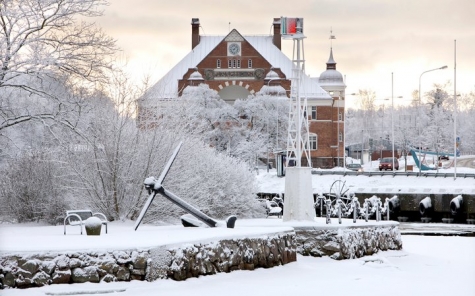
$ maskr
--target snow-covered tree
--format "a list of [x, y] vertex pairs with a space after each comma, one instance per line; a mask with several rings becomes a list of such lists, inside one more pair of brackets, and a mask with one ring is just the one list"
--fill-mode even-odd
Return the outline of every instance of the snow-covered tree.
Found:
[[256, 157], [261, 158], [266, 158], [272, 151], [286, 146], [289, 105], [289, 101], [287, 97], [264, 95], [249, 96], [246, 100], [237, 100], [234, 105], [239, 115], [240, 123], [237, 133], [236, 139], [241, 139], [234, 141], [231, 149], [230, 154], [245, 160], [254, 161]]
[[[0, 130], [31, 120], [43, 122], [56, 121], [66, 125], [70, 123], [61, 116], [75, 107], [80, 102], [63, 97], [64, 92], [58, 90], [56, 81], [63, 87], [71, 88], [80, 86], [85, 84], [89, 87], [101, 82], [107, 82], [105, 73], [112, 68], [112, 55], [117, 51], [114, 40], [104, 35], [101, 30], [91, 23], [80, 22], [76, 19], [101, 15], [100, 6], [107, 3], [102, 0], [1, 0], [0, 5], [0, 110]], [[40, 108], [35, 104], [38, 100], [44, 102]]]
[[424, 129], [422, 131], [422, 141], [427, 148], [432, 151], [443, 153], [447, 151], [451, 151], [453, 146], [453, 101], [449, 99], [448, 93], [441, 86], [435, 85], [436, 89], [427, 93], [426, 98], [427, 102], [424, 109], [427, 117], [427, 122]]
[[[129, 84], [125, 76], [117, 74], [110, 78], [110, 90], [105, 90], [109, 97], [97, 97], [94, 101], [94, 108], [88, 114], [88, 127], [80, 144], [83, 149], [72, 151], [65, 156], [68, 164], [64, 169], [63, 176], [70, 181], [69, 190], [74, 192], [77, 197], [75, 206], [89, 207], [105, 213], [111, 219], [136, 219], [146, 196], [143, 186], [143, 180], [152, 175], [158, 176], [179, 141], [185, 142], [166, 182], [178, 193], [186, 199], [192, 198], [191, 204], [197, 204], [209, 213], [220, 217], [229, 211], [233, 211], [248, 215], [257, 214], [252, 206], [257, 190], [249, 167], [235, 159], [220, 153], [203, 140], [203, 134], [207, 140], [214, 130], [219, 128], [223, 114], [217, 111], [220, 107], [220, 101], [204, 96], [192, 101], [191, 97], [178, 100], [172, 109], [173, 115], [163, 117], [160, 124], [153, 128], [141, 129], [137, 126], [135, 119], [135, 98], [142, 96], [140, 91]], [[183, 212], [168, 202], [157, 199], [158, 208], [154, 212], [159, 216], [152, 219], [167, 221], [178, 218], [178, 214]], [[183, 168], [177, 173], [177, 167]], [[238, 187], [242, 192], [237, 194]], [[115, 108], [110, 108], [111, 103]]]
[[29, 151], [17, 156], [15, 159], [10, 159], [7, 166], [0, 169], [0, 203], [2, 205], [0, 213], [17, 222], [26, 222], [44, 220], [52, 224], [58, 222], [57, 219], [67, 210], [68, 200], [62, 189], [61, 182], [59, 178], [59, 167], [54, 155], [45, 151]]
[[[205, 144], [197, 138], [188, 138], [184, 143], [171, 169], [164, 182], [163, 186], [206, 214], [217, 219], [223, 219], [232, 214], [242, 218], [263, 216], [264, 212], [262, 207], [256, 199], [256, 194], [258, 190], [255, 177], [247, 163], [219, 152]], [[145, 217], [145, 221], [177, 221], [180, 215], [185, 214], [180, 208], [161, 196], [157, 196], [154, 204], [150, 209]], [[165, 163], [153, 168], [153, 176], [158, 177]], [[167, 159], [171, 153], [171, 150], [166, 155]]]
[[457, 136], [460, 137], [460, 143], [459, 148], [462, 153], [475, 154], [475, 92], [474, 92], [457, 97], [457, 104], [458, 108], [457, 115]]
[[256, 158], [266, 158], [268, 151], [284, 147], [286, 143], [289, 103], [287, 97], [278, 97], [266, 95], [250, 96], [246, 99], [236, 100], [233, 106], [223, 101], [215, 91], [204, 84], [198, 86], [188, 87], [184, 90], [182, 96], [174, 100], [166, 102], [167, 106], [159, 117], [158, 125], [175, 129], [180, 126], [186, 134], [199, 136], [205, 143], [217, 150], [254, 164]]
[[[422, 96], [422, 102], [419, 101], [418, 91], [413, 91], [413, 99], [410, 105], [399, 105], [395, 100], [395, 109], [391, 110], [394, 121], [395, 146], [400, 148], [423, 147], [433, 151], [439, 151], [443, 153], [452, 153], [454, 142], [454, 100], [453, 95], [448, 92], [450, 84], [443, 85], [434, 85], [434, 89], [429, 91]], [[365, 142], [365, 147], [368, 147], [368, 138], [378, 139], [387, 137], [391, 138], [391, 120], [389, 116], [380, 117], [382, 110], [375, 110], [374, 101], [367, 97], [372, 91], [360, 91], [359, 102], [357, 108], [346, 109], [346, 123], [345, 140], [347, 144], [352, 144]], [[461, 153], [469, 153], [475, 146], [475, 124], [472, 118], [475, 114], [475, 96], [473, 92], [469, 94], [462, 94], [457, 96], [457, 135], [461, 140], [460, 149]], [[383, 112], [390, 114], [387, 109]]]

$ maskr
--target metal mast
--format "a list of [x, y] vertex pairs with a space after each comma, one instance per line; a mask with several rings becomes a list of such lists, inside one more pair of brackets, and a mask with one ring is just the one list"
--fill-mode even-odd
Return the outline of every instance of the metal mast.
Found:
[[307, 97], [304, 95], [302, 99], [301, 93], [305, 94], [305, 92], [301, 89], [305, 66], [304, 50], [303, 39], [306, 37], [302, 34], [297, 34], [290, 37], [293, 39], [293, 64], [291, 82], [290, 104], [288, 128], [287, 147], [287, 165], [289, 166], [302, 167], [302, 159], [306, 159], [305, 167], [312, 167], [311, 162], [309, 142], [309, 130], [307, 112]]
[[285, 191], [283, 221], [314, 221], [315, 215], [314, 204], [312, 189], [311, 161], [309, 148], [309, 131], [307, 115], [307, 98], [306, 92], [302, 89], [303, 81], [306, 78], [304, 73], [305, 63], [303, 45], [303, 18], [281, 18], [282, 22], [283, 38], [292, 39], [293, 43], [292, 75], [291, 80], [290, 106], [289, 115], [287, 149], [287, 166], [285, 176]]

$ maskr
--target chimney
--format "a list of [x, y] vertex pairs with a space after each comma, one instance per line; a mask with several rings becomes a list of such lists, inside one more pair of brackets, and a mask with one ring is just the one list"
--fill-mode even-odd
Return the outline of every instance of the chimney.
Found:
[[192, 18], [191, 24], [192, 26], [192, 49], [194, 49], [200, 42], [199, 28], [200, 26], [199, 18]]
[[280, 51], [281, 49], [281, 18], [274, 18], [273, 25], [274, 28], [273, 43]]

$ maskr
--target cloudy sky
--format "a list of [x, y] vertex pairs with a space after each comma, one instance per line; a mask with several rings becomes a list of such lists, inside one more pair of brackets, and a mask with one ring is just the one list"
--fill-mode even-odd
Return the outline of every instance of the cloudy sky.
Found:
[[[423, 74], [421, 80], [422, 93], [429, 91], [434, 84], [450, 82], [449, 93], [453, 95], [455, 79], [457, 93], [467, 93], [475, 90], [475, 0], [316, 0], [284, 1], [280, 0], [268, 1], [242, 0], [237, 1], [191, 0], [157, 1], [147, 0], [112, 0], [109, 6], [105, 7], [104, 16], [95, 20], [107, 34], [116, 39], [128, 61], [128, 68], [137, 80], [147, 74], [156, 81], [164, 75], [191, 50], [191, 18], [199, 18], [201, 24], [200, 35], [226, 35], [230, 29], [236, 29], [243, 35], [270, 35], [273, 18], [283, 16], [304, 18], [306, 73], [312, 76], [319, 76], [325, 69], [332, 45], [337, 68], [346, 78], [348, 100], [354, 100], [348, 94], [364, 89], [375, 91], [378, 99], [403, 96], [403, 100], [410, 100], [412, 91], [419, 89], [419, 80], [422, 72], [448, 65], [447, 69]], [[282, 40], [283, 50], [291, 59], [292, 55], [292, 41]], [[336, 37], [331, 45], [329, 37], [331, 30]], [[455, 60], [456, 64], [456, 78], [454, 79]]]

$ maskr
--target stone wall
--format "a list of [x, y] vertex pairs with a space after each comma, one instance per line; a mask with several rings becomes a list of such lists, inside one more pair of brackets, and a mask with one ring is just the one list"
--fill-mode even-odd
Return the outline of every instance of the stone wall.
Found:
[[42, 286], [52, 284], [94, 282], [100, 282], [167, 279], [184, 280], [188, 278], [238, 270], [252, 270], [256, 268], [268, 268], [296, 261], [297, 253], [306, 256], [329, 256], [334, 259], [352, 259], [374, 254], [380, 250], [402, 250], [402, 241], [397, 222], [393, 225], [331, 228], [295, 227], [295, 231], [254, 238], [249, 238], [222, 240], [216, 242], [187, 244], [171, 247], [160, 247], [143, 250], [130, 250], [103, 252], [76, 252], [12, 255], [0, 255], [0, 288], [11, 287], [25, 288]]
[[296, 261], [295, 233], [291, 232], [256, 238], [249, 238], [226, 240], [208, 243], [199, 243], [183, 245], [179, 247], [163, 247], [144, 250], [133, 250], [102, 252], [76, 252], [12, 255], [0, 255], [0, 288], [11, 287], [26, 288], [55, 284], [141, 280], [153, 280], [163, 278], [168, 278], [179, 280], [222, 272], [230, 272], [234, 270], [252, 270], [256, 268], [268, 268]]
[[296, 228], [296, 237], [297, 251], [300, 255], [317, 257], [324, 256], [329, 256], [334, 259], [352, 259], [374, 254], [380, 250], [398, 250], [402, 249], [402, 242], [400, 232], [398, 226], [392, 225], [393, 226], [375, 227], [352, 227], [333, 229]]

